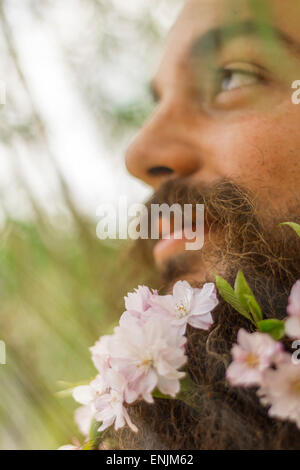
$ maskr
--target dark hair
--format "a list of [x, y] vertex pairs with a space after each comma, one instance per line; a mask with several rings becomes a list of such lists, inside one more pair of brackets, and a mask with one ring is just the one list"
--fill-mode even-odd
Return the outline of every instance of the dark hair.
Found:
[[[129, 408], [130, 416], [140, 429], [137, 435], [123, 429], [118, 435], [119, 447], [130, 449], [300, 449], [300, 432], [295, 424], [271, 419], [268, 415], [268, 409], [260, 404], [255, 388], [247, 389], [230, 387], [225, 378], [225, 371], [231, 359], [230, 351], [240, 328], [251, 330], [250, 323], [227, 304], [221, 301], [214, 313], [214, 324], [212, 330], [206, 332], [189, 328], [187, 334], [188, 373], [194, 383], [194, 389], [188, 397], [188, 404], [175, 400], [156, 399], [154, 406], [139, 402]], [[300, 262], [300, 240], [291, 232], [277, 227], [282, 220], [277, 214], [266, 213], [261, 218], [254, 202], [254, 198], [241, 188], [227, 181], [214, 187], [201, 190], [188, 186], [183, 182], [172, 181], [167, 183], [154, 198], [155, 202], [181, 203], [204, 202], [210, 226], [222, 227], [222, 244], [216, 243], [208, 252], [199, 253], [202, 262], [208, 259], [222, 261], [227, 266], [226, 277], [232, 284], [238, 269], [242, 269], [266, 316], [281, 319], [285, 317], [287, 301], [291, 287], [298, 277]], [[166, 273], [170, 281], [180, 273], [191, 272], [196, 263], [195, 255], [186, 263], [180, 258], [170, 263]], [[297, 221], [296, 214], [288, 213], [286, 218]]]

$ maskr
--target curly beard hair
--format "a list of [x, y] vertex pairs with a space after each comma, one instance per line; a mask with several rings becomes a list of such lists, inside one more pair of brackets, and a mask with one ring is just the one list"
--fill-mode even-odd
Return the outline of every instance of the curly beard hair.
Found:
[[[300, 449], [300, 432], [294, 424], [271, 419], [257, 397], [255, 388], [231, 388], [225, 378], [225, 371], [231, 360], [230, 351], [241, 326], [251, 332], [251, 324], [222, 300], [213, 313], [214, 325], [209, 332], [188, 328], [187, 354], [188, 358], [187, 372], [194, 383], [194, 389], [188, 398], [188, 405], [178, 400], [156, 399], [153, 406], [140, 401], [129, 408], [130, 416], [139, 428], [137, 436], [125, 429], [117, 433], [118, 447], [125, 449], [183, 449], [187, 450], [200, 449], [214, 450], [221, 449]], [[218, 268], [224, 268], [222, 274], [232, 285], [239, 268], [243, 271], [266, 317], [282, 319], [286, 316], [287, 299], [292, 285], [299, 277], [300, 255], [300, 241], [290, 229], [277, 227], [279, 223], [288, 220], [299, 222], [299, 210], [297, 216], [297, 203], [284, 216], [270, 212], [260, 216], [253, 197], [246, 191], [226, 180], [212, 188], [190, 188], [182, 181], [169, 181], [148, 203], [204, 203], [206, 214], [211, 230], [222, 230], [222, 240], [195, 254], [186, 253], [169, 262], [163, 274], [163, 282], [171, 285], [174, 280], [188, 273], [196, 272], [198, 263], [209, 263], [213, 267], [207, 274], [207, 280], [212, 280], [212, 271], [218, 273]], [[138, 241], [143, 245], [154, 242]]]

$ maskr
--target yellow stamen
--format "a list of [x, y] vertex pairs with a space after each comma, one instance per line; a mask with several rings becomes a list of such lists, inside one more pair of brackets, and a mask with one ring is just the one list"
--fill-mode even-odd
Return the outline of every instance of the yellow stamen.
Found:
[[249, 353], [246, 357], [246, 362], [248, 366], [252, 368], [256, 368], [259, 364], [259, 359], [257, 355]]
[[178, 317], [181, 318], [185, 317], [187, 314], [188, 313], [184, 304], [182, 303], [184, 302], [180, 302], [180, 304], [176, 304], [177, 314]]

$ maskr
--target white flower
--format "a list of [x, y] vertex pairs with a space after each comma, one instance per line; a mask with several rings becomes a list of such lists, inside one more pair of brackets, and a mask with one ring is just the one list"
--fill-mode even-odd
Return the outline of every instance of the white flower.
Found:
[[212, 323], [211, 311], [218, 303], [214, 284], [205, 284], [202, 289], [194, 289], [185, 281], [178, 281], [174, 287], [172, 296], [159, 296], [157, 291], [151, 291], [147, 286], [139, 286], [136, 290], [125, 297], [125, 303], [126, 309], [121, 318], [119, 327], [115, 328], [113, 335], [101, 337], [91, 349], [92, 358], [99, 374], [89, 385], [76, 387], [73, 392], [74, 399], [83, 405], [75, 412], [75, 419], [82, 433], [87, 436], [93, 419], [102, 423], [99, 428], [100, 432], [113, 424], [116, 430], [127, 424], [135, 433], [138, 429], [131, 421], [125, 405], [141, 399], [153, 404], [153, 392], [156, 387], [163, 394], [175, 397], [180, 389], [180, 379], [186, 374], [179, 370], [186, 362], [185, 347], [186, 339], [184, 335], [187, 323], [196, 328], [208, 329]]
[[254, 386], [260, 384], [263, 376], [264, 371], [274, 363], [280, 362], [283, 356], [281, 343], [275, 341], [267, 334], [256, 332], [251, 334], [240, 328], [237, 338], [238, 344], [234, 345], [231, 351], [233, 357], [233, 361], [229, 366], [226, 372], [226, 376], [231, 385], [236, 386]]
[[79, 450], [81, 449], [76, 446], [77, 445], [72, 445], [70, 444], [68, 445], [64, 445], [58, 448], [57, 450]]
[[157, 291], [151, 292], [149, 288], [145, 286], [139, 286], [133, 293], [129, 293], [125, 298], [124, 297], [126, 310], [129, 312], [133, 312], [142, 313], [146, 312], [151, 306], [151, 301], [152, 297], [157, 295]]
[[73, 398], [79, 403], [83, 405], [89, 404], [95, 400], [97, 396], [101, 395], [106, 392], [108, 387], [105, 381], [102, 376], [98, 375], [89, 385], [78, 386], [73, 389]]
[[96, 411], [95, 404], [96, 399], [100, 396], [107, 392], [108, 387], [104, 379], [98, 375], [89, 385], [79, 386], [74, 388], [73, 393], [73, 397], [76, 401], [84, 406], [78, 408], [75, 412], [75, 421], [80, 431], [84, 436], [88, 435], [90, 430], [91, 424], [95, 416]]
[[97, 421], [102, 422], [101, 426], [99, 427], [99, 431], [102, 431], [114, 424], [115, 430], [122, 428], [126, 423], [133, 432], [137, 432], [137, 428], [132, 422], [125, 407], [122, 393], [112, 390], [110, 392], [104, 395], [96, 401], [96, 405], [97, 411], [95, 417]]
[[93, 402], [89, 404], [80, 407], [75, 410], [74, 418], [77, 425], [81, 434], [84, 436], [88, 436], [90, 431], [93, 420], [95, 416], [96, 410]]
[[95, 366], [99, 373], [102, 374], [106, 369], [110, 367], [110, 361], [109, 363], [110, 358], [109, 351], [109, 345], [112, 338], [112, 335], [107, 335], [100, 337], [100, 338], [90, 349], [92, 355], [92, 359]]
[[136, 427], [132, 423], [129, 417], [126, 409], [123, 405], [125, 392], [127, 384], [125, 378], [115, 370], [108, 368], [104, 371], [103, 376], [97, 376], [89, 385], [76, 387], [73, 391], [73, 396], [76, 401], [83, 405], [75, 411], [75, 420], [82, 434], [87, 436], [89, 433], [93, 418], [94, 420], [103, 422], [99, 429], [101, 432], [115, 422], [115, 429], [120, 429], [126, 422], [132, 430], [136, 431]]
[[164, 319], [155, 316], [148, 320], [146, 324], [141, 325], [132, 323], [129, 328], [123, 326], [115, 329], [114, 339], [111, 343], [111, 361], [112, 367], [120, 372], [125, 377], [127, 384], [125, 391], [125, 399], [129, 404], [141, 397], [148, 402], [153, 403], [152, 393], [156, 386], [162, 393], [174, 396], [179, 392], [180, 386], [179, 379], [183, 377], [184, 373], [177, 370], [186, 363], [186, 358], [183, 347], [187, 339], [182, 336], [178, 328], [172, 327], [169, 322]]
[[187, 281], [178, 281], [173, 288], [173, 295], [159, 296], [152, 300], [152, 303], [158, 308], [162, 308], [168, 311], [174, 318], [172, 324], [181, 326], [185, 329], [186, 325], [188, 324], [195, 328], [207, 330], [209, 329], [213, 322], [211, 312], [218, 304], [215, 286], [213, 283], [205, 283], [202, 289], [196, 288], [192, 288]]
[[107, 382], [109, 385], [109, 391], [96, 399], [95, 404], [96, 411], [95, 418], [97, 421], [102, 422], [101, 426], [99, 427], [99, 431], [102, 431], [114, 424], [115, 430], [122, 428], [127, 423], [132, 431], [137, 432], [137, 428], [132, 422], [124, 405], [124, 397], [127, 384], [123, 376], [114, 370], [112, 369], [107, 371], [106, 378]]
[[287, 313], [289, 314], [289, 318], [285, 321], [285, 331], [288, 336], [292, 338], [300, 338], [300, 281], [297, 281], [292, 288], [290, 294], [289, 301], [287, 309]]
[[290, 361], [280, 364], [276, 370], [268, 369], [264, 374], [263, 381], [261, 387], [257, 393], [259, 396], [263, 405], [271, 405], [271, 406], [268, 412], [271, 417], [279, 418], [283, 420], [289, 420], [295, 422], [300, 429], [300, 366], [292, 364], [291, 359]]
[[141, 325], [147, 322], [149, 318], [154, 315], [165, 316], [165, 315], [169, 316], [169, 312], [162, 308], [156, 310], [152, 308], [153, 304], [158, 297], [157, 291], [151, 292], [149, 288], [145, 286], [139, 286], [133, 293], [129, 293], [125, 300], [126, 311], [122, 315], [119, 322], [120, 326], [125, 326], [130, 327], [129, 323], [133, 322], [138, 323]]
[[298, 316], [300, 316], [300, 280], [298, 280], [293, 286], [291, 290], [287, 311], [289, 315]]

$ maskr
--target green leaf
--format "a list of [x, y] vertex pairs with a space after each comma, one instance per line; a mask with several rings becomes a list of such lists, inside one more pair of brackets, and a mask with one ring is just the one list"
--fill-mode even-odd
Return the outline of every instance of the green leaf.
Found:
[[240, 301], [235, 292], [229, 283], [224, 279], [220, 276], [216, 275], [216, 283], [219, 293], [224, 300], [228, 303], [243, 316], [249, 320], [253, 322], [253, 321], [250, 315], [247, 310], [244, 306]]
[[254, 295], [247, 282], [242, 271], [239, 271], [236, 277], [235, 283], [234, 286], [234, 291], [237, 298], [247, 311], [248, 311], [248, 302], [246, 296], [250, 297], [254, 297]]
[[300, 238], [300, 225], [296, 223], [292, 222], [284, 222], [286, 223], [281, 223], [280, 226], [282, 226], [286, 225], [292, 228]]
[[94, 443], [93, 441], [89, 441], [85, 443], [84, 443], [81, 448], [81, 450], [85, 450], [88, 451], [92, 450], [96, 450], [96, 446], [95, 448]]
[[195, 388], [195, 384], [192, 380], [188, 374], [187, 373], [183, 379], [181, 379], [180, 386], [181, 384], [180, 391], [182, 393], [187, 393], [191, 391]]
[[250, 312], [255, 324], [259, 321], [263, 320], [263, 317], [261, 309], [251, 289], [248, 284], [242, 271], [239, 271], [236, 278], [235, 283], [235, 294], [245, 309]]
[[89, 437], [89, 441], [84, 445], [83, 450], [91, 450], [98, 449], [99, 446], [103, 438], [103, 432], [99, 432], [98, 430], [101, 425], [101, 422], [97, 422], [94, 418], [93, 420], [90, 429]]
[[282, 339], [285, 335], [285, 329], [284, 322], [280, 320], [274, 319], [267, 319], [261, 321], [257, 323], [258, 328], [261, 332], [268, 333], [271, 337], [272, 335], [273, 339], [278, 340]]
[[172, 397], [168, 395], [166, 395], [162, 393], [157, 389], [156, 389], [152, 392], [152, 396], [155, 398], [168, 399], [172, 399]]
[[261, 321], [263, 320], [263, 315], [260, 307], [254, 296], [245, 295], [245, 297], [247, 301], [249, 309], [254, 320], [256, 324]]
[[[180, 390], [178, 394], [174, 397], [178, 400], [182, 400], [184, 401], [186, 396], [187, 396], [195, 390], [195, 384], [192, 380], [188, 374], [186, 374], [182, 380], [181, 378], [180, 385]], [[152, 394], [154, 398], [169, 399], [173, 399], [175, 398], [170, 396], [162, 393], [156, 388], [152, 393]]]

